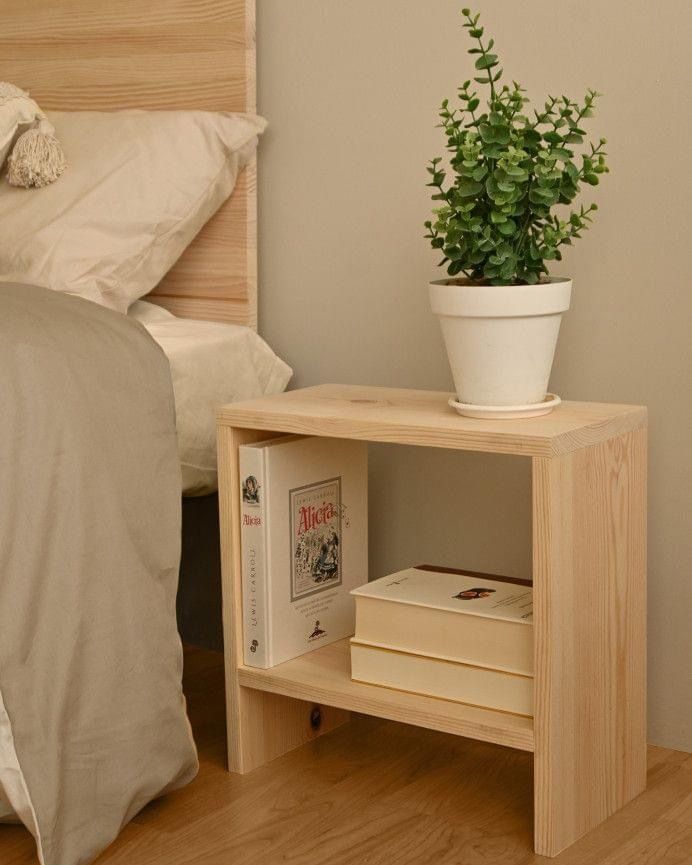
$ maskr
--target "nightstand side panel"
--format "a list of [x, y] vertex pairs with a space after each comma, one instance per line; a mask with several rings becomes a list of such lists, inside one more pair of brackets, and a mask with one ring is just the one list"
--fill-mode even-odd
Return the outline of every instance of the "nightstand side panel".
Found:
[[533, 459], [534, 628], [535, 632], [535, 849], [538, 854], [554, 856], [646, 789], [646, 428], [640, 428], [621, 436], [558, 457]]

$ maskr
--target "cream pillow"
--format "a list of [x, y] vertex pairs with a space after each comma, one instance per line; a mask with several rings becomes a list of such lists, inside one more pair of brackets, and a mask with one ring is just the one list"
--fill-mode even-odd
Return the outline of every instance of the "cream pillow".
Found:
[[7, 82], [0, 81], [0, 167], [3, 165], [18, 135], [27, 130], [38, 120], [43, 116], [38, 106], [25, 91]]
[[0, 221], [3, 237], [0, 247], [0, 281], [27, 283], [81, 296], [124, 313], [132, 302], [153, 290], [204, 224], [232, 193], [239, 172], [250, 158], [267, 121], [254, 115], [189, 111], [132, 111], [112, 112], [54, 112], [49, 116], [61, 141], [70, 167], [57, 183], [34, 191], [11, 187], [4, 182], [0, 194]]
[[131, 305], [128, 315], [141, 323], [163, 350], [169, 360], [175, 401], [177, 434], [182, 473], [182, 491], [185, 496], [207, 495], [215, 491], [217, 486], [216, 434], [216, 412], [220, 405], [284, 391], [292, 375], [292, 369], [277, 356], [262, 338], [248, 327], [215, 322], [190, 320], [176, 317], [166, 310], [144, 300]]

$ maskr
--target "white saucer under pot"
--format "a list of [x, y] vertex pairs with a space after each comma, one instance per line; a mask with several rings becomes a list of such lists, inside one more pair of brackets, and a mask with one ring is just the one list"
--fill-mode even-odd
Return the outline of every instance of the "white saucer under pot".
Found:
[[512, 406], [485, 406], [461, 403], [450, 397], [449, 405], [456, 410], [458, 414], [469, 418], [490, 419], [530, 418], [548, 414], [561, 403], [561, 398], [557, 395], [548, 393], [543, 401], [537, 403]]

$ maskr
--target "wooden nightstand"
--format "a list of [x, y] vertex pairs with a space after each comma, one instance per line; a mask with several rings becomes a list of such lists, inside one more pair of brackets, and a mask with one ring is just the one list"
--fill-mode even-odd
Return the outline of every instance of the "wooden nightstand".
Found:
[[[336, 385], [324, 385], [223, 407], [219, 413], [219, 476], [224, 598], [229, 769], [245, 773], [345, 721], [350, 710], [534, 752], [535, 850], [552, 857], [646, 789], [646, 408], [634, 406], [565, 402], [549, 415], [533, 419], [475, 420], [460, 417], [447, 407], [448, 393]], [[268, 670], [243, 667], [242, 652], [238, 445], [290, 433], [514, 455], [532, 459], [535, 694], [533, 719], [350, 681], [349, 641], [333, 644]]]

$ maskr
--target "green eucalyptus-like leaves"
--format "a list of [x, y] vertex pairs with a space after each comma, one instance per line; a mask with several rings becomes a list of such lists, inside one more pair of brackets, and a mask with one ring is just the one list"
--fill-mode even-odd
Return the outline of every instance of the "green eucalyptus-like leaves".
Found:
[[587, 228], [596, 204], [571, 210], [563, 220], [552, 212], [555, 207], [572, 204], [582, 184], [597, 185], [601, 174], [608, 172], [604, 139], [586, 145], [586, 151], [578, 155], [574, 146], [583, 146], [586, 134], [581, 123], [591, 116], [598, 93], [589, 89], [581, 105], [564, 96], [547, 98], [542, 111], [534, 111], [532, 118], [523, 112], [528, 100], [517, 81], [499, 86], [502, 73], [492, 39], [484, 43], [484, 29], [479, 24], [479, 16], [464, 8], [464, 25], [475, 45], [468, 52], [476, 57], [474, 82], [488, 86], [486, 109], [481, 108], [481, 100], [469, 78], [458, 89], [459, 106], [451, 109], [449, 100], [443, 100], [439, 115], [449, 157], [450, 172], [442, 166], [442, 157], [435, 157], [428, 166], [433, 201], [441, 203], [425, 226], [432, 248], [442, 251], [442, 262], [451, 276], [463, 273], [473, 279], [493, 284], [522, 283], [534, 284], [548, 273], [547, 262], [561, 260], [561, 246], [570, 244]]

